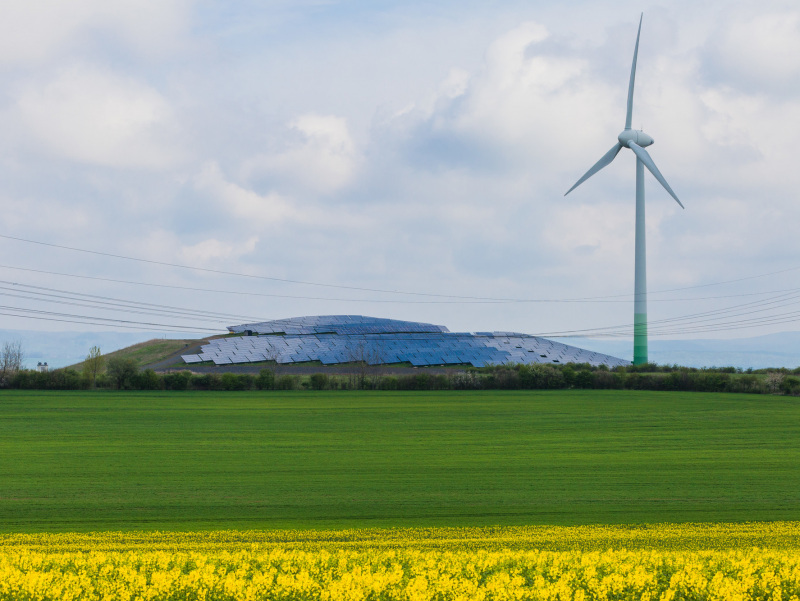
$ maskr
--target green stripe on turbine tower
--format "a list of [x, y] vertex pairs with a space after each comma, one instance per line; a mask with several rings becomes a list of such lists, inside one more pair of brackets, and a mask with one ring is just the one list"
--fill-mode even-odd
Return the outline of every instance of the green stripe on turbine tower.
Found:
[[634, 86], [642, 18], [640, 18], [629, 83], [625, 129], [619, 134], [617, 143], [566, 192], [565, 196], [593, 175], [612, 162], [622, 148], [626, 147], [632, 150], [636, 156], [636, 194], [634, 316], [634, 342], [633, 365], [648, 363], [646, 276], [645, 204], [644, 177], [645, 166], [682, 208], [684, 207], [661, 173], [645, 148], [655, 142], [646, 132], [631, 129]]
[[647, 322], [647, 315], [646, 314], [635, 314], [634, 319], [634, 343], [633, 364], [637, 365], [648, 363], [648, 345]]

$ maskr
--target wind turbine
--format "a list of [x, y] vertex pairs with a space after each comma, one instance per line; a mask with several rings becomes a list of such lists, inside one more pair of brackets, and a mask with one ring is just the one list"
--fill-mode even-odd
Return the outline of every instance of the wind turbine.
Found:
[[648, 363], [648, 353], [646, 275], [645, 207], [644, 168], [645, 166], [682, 208], [682, 204], [661, 173], [645, 148], [655, 142], [646, 132], [631, 129], [635, 73], [643, 14], [640, 19], [632, 65], [628, 92], [625, 128], [618, 136], [617, 143], [566, 192], [565, 196], [593, 175], [611, 163], [623, 147], [631, 149], [636, 156], [636, 208], [635, 231], [635, 290], [634, 313], [634, 365]]

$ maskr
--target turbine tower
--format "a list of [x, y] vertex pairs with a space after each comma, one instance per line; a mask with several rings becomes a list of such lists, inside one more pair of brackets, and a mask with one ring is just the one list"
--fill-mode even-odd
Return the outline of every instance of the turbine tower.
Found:
[[642, 131], [631, 129], [634, 85], [643, 13], [640, 18], [629, 83], [625, 129], [619, 134], [617, 143], [566, 192], [565, 196], [593, 175], [611, 163], [623, 147], [631, 149], [636, 156], [636, 207], [635, 230], [635, 289], [634, 312], [634, 342], [633, 365], [647, 363], [648, 357], [646, 274], [645, 211], [644, 170], [645, 166], [682, 208], [682, 204], [661, 173], [645, 148], [655, 143], [653, 138]]

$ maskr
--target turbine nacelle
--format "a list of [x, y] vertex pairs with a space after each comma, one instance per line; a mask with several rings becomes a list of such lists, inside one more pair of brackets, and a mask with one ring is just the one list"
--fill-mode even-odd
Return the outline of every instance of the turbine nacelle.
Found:
[[627, 128], [618, 135], [618, 140], [621, 145], [625, 147], [629, 147], [629, 142], [632, 142], [643, 148], [651, 145], [655, 142], [652, 137], [642, 131]]
[[569, 193], [593, 175], [611, 163], [624, 147], [631, 150], [636, 157], [636, 208], [635, 253], [634, 339], [633, 360], [634, 366], [648, 362], [647, 345], [646, 258], [645, 253], [645, 200], [644, 169], [647, 169], [682, 208], [682, 204], [659, 170], [646, 148], [654, 143], [653, 138], [644, 132], [632, 129], [633, 98], [638, 51], [642, 22], [641, 16], [635, 45], [628, 90], [626, 118], [624, 129], [618, 136], [617, 141], [564, 195]]
[[642, 19], [641, 17], [635, 45], [628, 90], [625, 129], [619, 134], [617, 143], [586, 172], [564, 195], [569, 193], [590, 177], [611, 163], [623, 148], [629, 148], [636, 156], [638, 161], [644, 165], [664, 188], [683, 209], [683, 205], [656, 166], [650, 154], [644, 149], [654, 143], [653, 138], [642, 131], [632, 129], [633, 98], [636, 68]]

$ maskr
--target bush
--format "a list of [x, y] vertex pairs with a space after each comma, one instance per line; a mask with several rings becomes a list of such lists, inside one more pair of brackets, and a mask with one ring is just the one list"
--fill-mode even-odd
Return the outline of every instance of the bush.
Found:
[[450, 389], [450, 380], [446, 375], [442, 374], [435, 374], [431, 380], [430, 384], [433, 390], [445, 390]]
[[431, 377], [428, 373], [424, 373], [415, 374], [409, 378], [408, 384], [411, 390], [429, 390]]
[[560, 369], [566, 387], [569, 388], [576, 384], [575, 380], [576, 376], [575, 370], [569, 365], [565, 365]]
[[773, 372], [768, 372], [764, 379], [765, 386], [770, 393], [777, 393], [782, 387], [784, 378], [784, 374], [778, 371], [771, 371]]
[[378, 383], [378, 388], [381, 390], [398, 390], [399, 383], [397, 377], [393, 376], [387, 376], [380, 379]]
[[256, 387], [260, 390], [271, 390], [275, 388], [275, 373], [270, 369], [265, 368], [260, 370], [259, 374], [255, 381]]
[[331, 386], [331, 381], [330, 377], [326, 374], [320, 373], [315, 373], [310, 376], [310, 385], [312, 389], [317, 390], [328, 390]]
[[206, 390], [210, 391], [217, 390], [222, 390], [222, 385], [220, 375], [213, 373], [206, 373], [208, 374], [193, 375], [191, 379], [191, 388], [199, 390]]
[[793, 376], [789, 376], [785, 377], [781, 385], [781, 388], [784, 393], [789, 394], [795, 395], [800, 394], [800, 379]]
[[88, 381], [83, 378], [80, 373], [72, 369], [60, 369], [47, 372], [39, 372], [35, 370], [18, 370], [9, 381], [9, 386], [13, 388], [22, 389], [31, 389], [76, 390], [83, 389], [88, 387]]
[[745, 374], [732, 381], [731, 391], [736, 392], [752, 393], [755, 392], [763, 392], [760, 380], [756, 375], [750, 374]]
[[595, 387], [595, 381], [594, 374], [590, 370], [586, 369], [582, 369], [576, 373], [574, 379], [574, 383], [573, 385], [577, 388], [586, 389], [590, 389]]
[[450, 376], [450, 388], [460, 390], [473, 390], [481, 388], [481, 381], [476, 372], [468, 370], [467, 372], [457, 372]]
[[669, 390], [684, 391], [692, 390], [693, 383], [692, 378], [688, 370], [672, 371], [666, 378], [665, 385]]
[[620, 389], [624, 388], [624, 377], [622, 374], [609, 371], [607, 366], [601, 366], [607, 369], [600, 369], [592, 374], [593, 378], [593, 387], [596, 389]]
[[107, 361], [107, 373], [112, 382], [117, 389], [122, 389], [128, 387], [134, 377], [137, 373], [137, 367], [135, 362], [132, 358], [112, 357]]
[[167, 373], [162, 376], [164, 387], [168, 390], [186, 390], [189, 388], [189, 384], [191, 380], [191, 372], [187, 371], [182, 371], [175, 373]]
[[220, 388], [226, 391], [239, 391], [252, 389], [255, 379], [252, 375], [246, 374], [236, 374], [229, 372], [222, 374], [220, 381]]
[[[496, 365], [451, 372], [446, 375], [421, 370], [398, 376], [347, 377], [318, 373], [303, 378], [293, 375], [284, 375], [277, 378], [272, 369], [262, 368], [257, 377], [249, 374], [217, 373], [194, 375], [187, 371], [160, 375], [150, 369], [138, 372], [132, 359], [113, 358], [108, 361], [108, 373], [97, 375], [96, 386], [106, 388], [152, 390], [178, 390], [241, 391], [256, 388], [260, 390], [294, 390], [300, 388], [318, 390], [346, 389], [399, 390], [561, 389], [567, 387], [586, 389], [613, 389], [714, 392], [766, 393], [800, 395], [800, 370], [775, 369], [742, 371], [734, 368], [691, 368], [675, 366], [629, 366], [612, 368], [582, 364], [514, 364]], [[21, 369], [8, 379], [7, 386], [19, 389], [77, 390], [91, 388], [91, 381], [73, 369], [58, 369], [48, 372]]]
[[633, 373], [652, 373], [656, 372], [661, 371], [658, 365], [653, 363], [645, 363], [643, 364], [626, 366], [628, 372]]
[[278, 390], [293, 390], [298, 388], [298, 380], [296, 376], [290, 375], [283, 375], [278, 378], [275, 383], [275, 388]]
[[535, 364], [531, 365], [523, 365], [519, 366], [519, 375], [521, 387], [527, 389], [557, 389], [565, 387], [565, 381], [562, 372], [557, 367], [547, 364]]
[[131, 385], [134, 389], [143, 390], [158, 390], [163, 388], [163, 379], [151, 369], [147, 369], [132, 376], [130, 380]]

